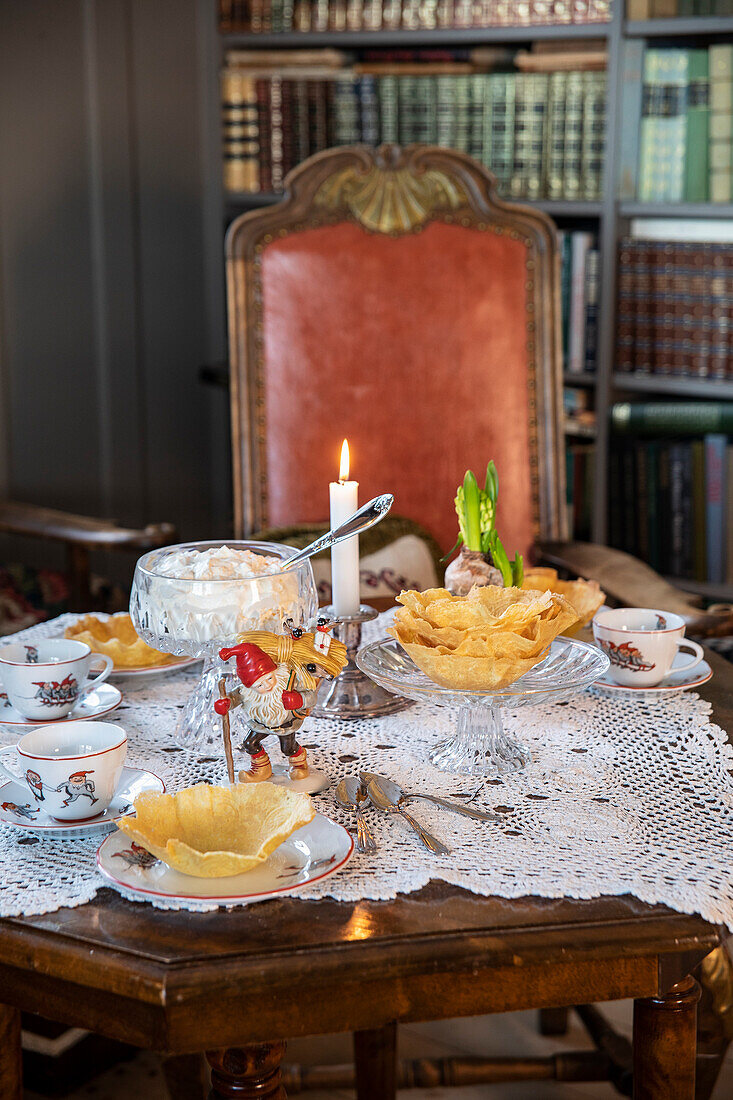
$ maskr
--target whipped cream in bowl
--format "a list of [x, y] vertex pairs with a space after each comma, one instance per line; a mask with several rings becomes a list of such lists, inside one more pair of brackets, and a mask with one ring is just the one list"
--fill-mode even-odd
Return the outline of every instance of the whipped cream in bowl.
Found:
[[206, 658], [206, 664], [199, 688], [192, 695], [183, 712], [176, 739], [183, 747], [201, 749], [220, 743], [221, 727], [212, 704], [218, 693], [218, 680], [223, 670], [218, 658], [219, 649], [234, 642], [239, 632], [257, 629], [281, 632], [285, 619], [292, 619], [295, 625], [305, 625], [318, 608], [317, 590], [309, 560], [284, 571], [279, 564], [297, 550], [284, 544], [234, 540], [226, 542], [203, 542], [185, 543], [154, 550], [142, 556], [136, 566], [129, 609], [136, 632], [150, 645], [163, 652]]

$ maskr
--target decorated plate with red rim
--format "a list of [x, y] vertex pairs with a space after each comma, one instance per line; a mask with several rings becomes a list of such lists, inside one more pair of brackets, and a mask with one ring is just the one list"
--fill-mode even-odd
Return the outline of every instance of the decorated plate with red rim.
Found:
[[124, 766], [116, 793], [106, 810], [92, 817], [79, 821], [60, 821], [47, 815], [22, 783], [7, 782], [0, 786], [0, 822], [51, 838], [80, 839], [113, 829], [117, 820], [134, 812], [134, 801], [145, 790], [165, 792], [165, 782], [154, 773], [141, 769]]
[[118, 831], [105, 839], [97, 851], [97, 867], [108, 883], [129, 899], [139, 901], [160, 901], [183, 906], [210, 905], [229, 907], [247, 904], [291, 893], [336, 873], [344, 867], [353, 854], [355, 842], [345, 828], [321, 814], [317, 814], [311, 822], [294, 833], [259, 866], [239, 875], [217, 878], [197, 878], [172, 869]]
[[118, 688], [104, 681], [79, 700], [69, 714], [63, 717], [44, 720], [24, 718], [11, 704], [0, 683], [0, 725], [16, 726], [29, 729], [54, 723], [98, 719], [118, 707], [122, 700], [122, 694]]
[[150, 666], [142, 666], [134, 668], [113, 668], [110, 674], [110, 679], [119, 680], [131, 680], [144, 679], [172, 674], [195, 665], [199, 659], [194, 657], [183, 657], [170, 664]]
[[698, 687], [705, 683], [712, 678], [713, 672], [707, 661], [703, 660], [693, 668], [675, 672], [675, 664], [683, 664], [689, 660], [689, 655], [679, 652], [674, 659], [669, 675], [657, 685], [652, 687], [633, 687], [616, 683], [611, 677], [610, 671], [594, 682], [593, 686], [601, 689], [637, 695], [648, 695], [662, 693], [673, 693]]

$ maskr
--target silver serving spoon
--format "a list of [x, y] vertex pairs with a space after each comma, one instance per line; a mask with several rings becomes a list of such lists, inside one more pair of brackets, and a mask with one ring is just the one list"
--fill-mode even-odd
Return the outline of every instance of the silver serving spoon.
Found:
[[361, 783], [368, 785], [373, 783], [381, 788], [384, 796], [396, 805], [405, 806], [412, 800], [419, 799], [427, 801], [451, 811], [457, 814], [483, 822], [503, 824], [503, 819], [496, 813], [476, 810], [462, 804], [431, 795], [405, 792], [399, 784], [385, 777], [364, 771], [360, 773]]
[[307, 546], [288, 558], [282, 560], [281, 568], [286, 569], [301, 561], [314, 555], [324, 549], [366, 530], [382, 520], [389, 511], [394, 501], [393, 494], [382, 494], [367, 503], [336, 528], [330, 530]]
[[356, 846], [358, 851], [365, 853], [372, 853], [377, 851], [377, 845], [372, 833], [365, 819], [360, 803], [369, 799], [364, 787], [357, 777], [349, 776], [341, 780], [336, 789], [335, 796], [336, 800], [344, 809], [355, 812], [356, 816], [357, 830]]
[[370, 782], [366, 788], [371, 802], [377, 808], [387, 812], [399, 814], [413, 829], [427, 850], [435, 854], [445, 855], [450, 853], [450, 849], [446, 847], [443, 843], [430, 833], [397, 802], [393, 802], [386, 794], [378, 782]]

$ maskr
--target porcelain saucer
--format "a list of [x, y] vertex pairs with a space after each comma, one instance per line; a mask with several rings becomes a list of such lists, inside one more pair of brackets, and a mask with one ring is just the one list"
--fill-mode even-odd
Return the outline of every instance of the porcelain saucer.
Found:
[[79, 821], [61, 822], [47, 815], [29, 794], [24, 784], [8, 782], [0, 786], [0, 822], [52, 838], [80, 839], [110, 830], [118, 819], [134, 812], [133, 801], [145, 790], [165, 792], [164, 781], [152, 772], [131, 767], [123, 767], [121, 779], [116, 793], [107, 809], [96, 816]]
[[227, 907], [245, 904], [287, 894], [336, 873], [347, 863], [354, 851], [354, 842], [346, 828], [318, 813], [309, 824], [296, 831], [273, 852], [263, 864], [239, 875], [219, 878], [198, 878], [173, 870], [119, 831], [104, 840], [97, 852], [97, 867], [106, 880], [125, 897], [138, 901], [164, 900], [181, 903], [207, 903]]
[[632, 687], [620, 685], [613, 681], [609, 671], [592, 685], [604, 690], [640, 695], [649, 695], [661, 693], [674, 693], [684, 690], [688, 690], [702, 685], [712, 678], [713, 672], [709, 664], [704, 660], [688, 671], [675, 671], [675, 665], [683, 665], [690, 659], [686, 653], [678, 653], [673, 661], [672, 668], [667, 677], [654, 687]]
[[67, 721], [79, 721], [97, 719], [117, 708], [122, 700], [122, 695], [118, 688], [108, 683], [104, 682], [86, 694], [82, 700], [78, 702], [69, 714], [63, 717], [48, 720], [28, 719], [22, 716], [10, 703], [0, 684], [0, 725], [23, 727], [29, 729], [48, 724]]

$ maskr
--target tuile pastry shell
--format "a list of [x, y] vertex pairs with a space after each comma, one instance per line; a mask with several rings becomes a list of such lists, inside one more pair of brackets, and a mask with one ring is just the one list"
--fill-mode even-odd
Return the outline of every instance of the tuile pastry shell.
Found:
[[172, 795], [145, 791], [135, 801], [136, 817], [123, 818], [116, 824], [132, 839], [175, 870], [197, 877], [216, 878], [240, 874], [260, 864], [295, 831], [313, 820], [315, 812], [310, 796], [266, 782], [236, 785], [226, 788], [200, 783]]
[[150, 647], [139, 637], [134, 628], [129, 613], [120, 613], [103, 620], [93, 615], [85, 615], [67, 628], [64, 633], [64, 637], [87, 643], [93, 652], [106, 655], [112, 658], [115, 669], [150, 668], [178, 663], [180, 659]]
[[577, 621], [578, 616], [569, 601], [559, 594], [493, 586], [475, 586], [466, 597], [454, 597], [445, 589], [403, 592], [397, 600], [404, 605], [396, 612], [394, 627], [388, 631], [400, 642], [415, 663], [428, 677], [441, 686], [467, 691], [491, 691], [507, 687], [541, 661], [555, 637]]
[[535, 567], [525, 571], [522, 587], [523, 590], [550, 591], [564, 596], [573, 606], [579, 619], [579, 623], [563, 632], [571, 635], [586, 626], [604, 603], [605, 594], [596, 581], [579, 578], [571, 581], [559, 580], [556, 569]]

